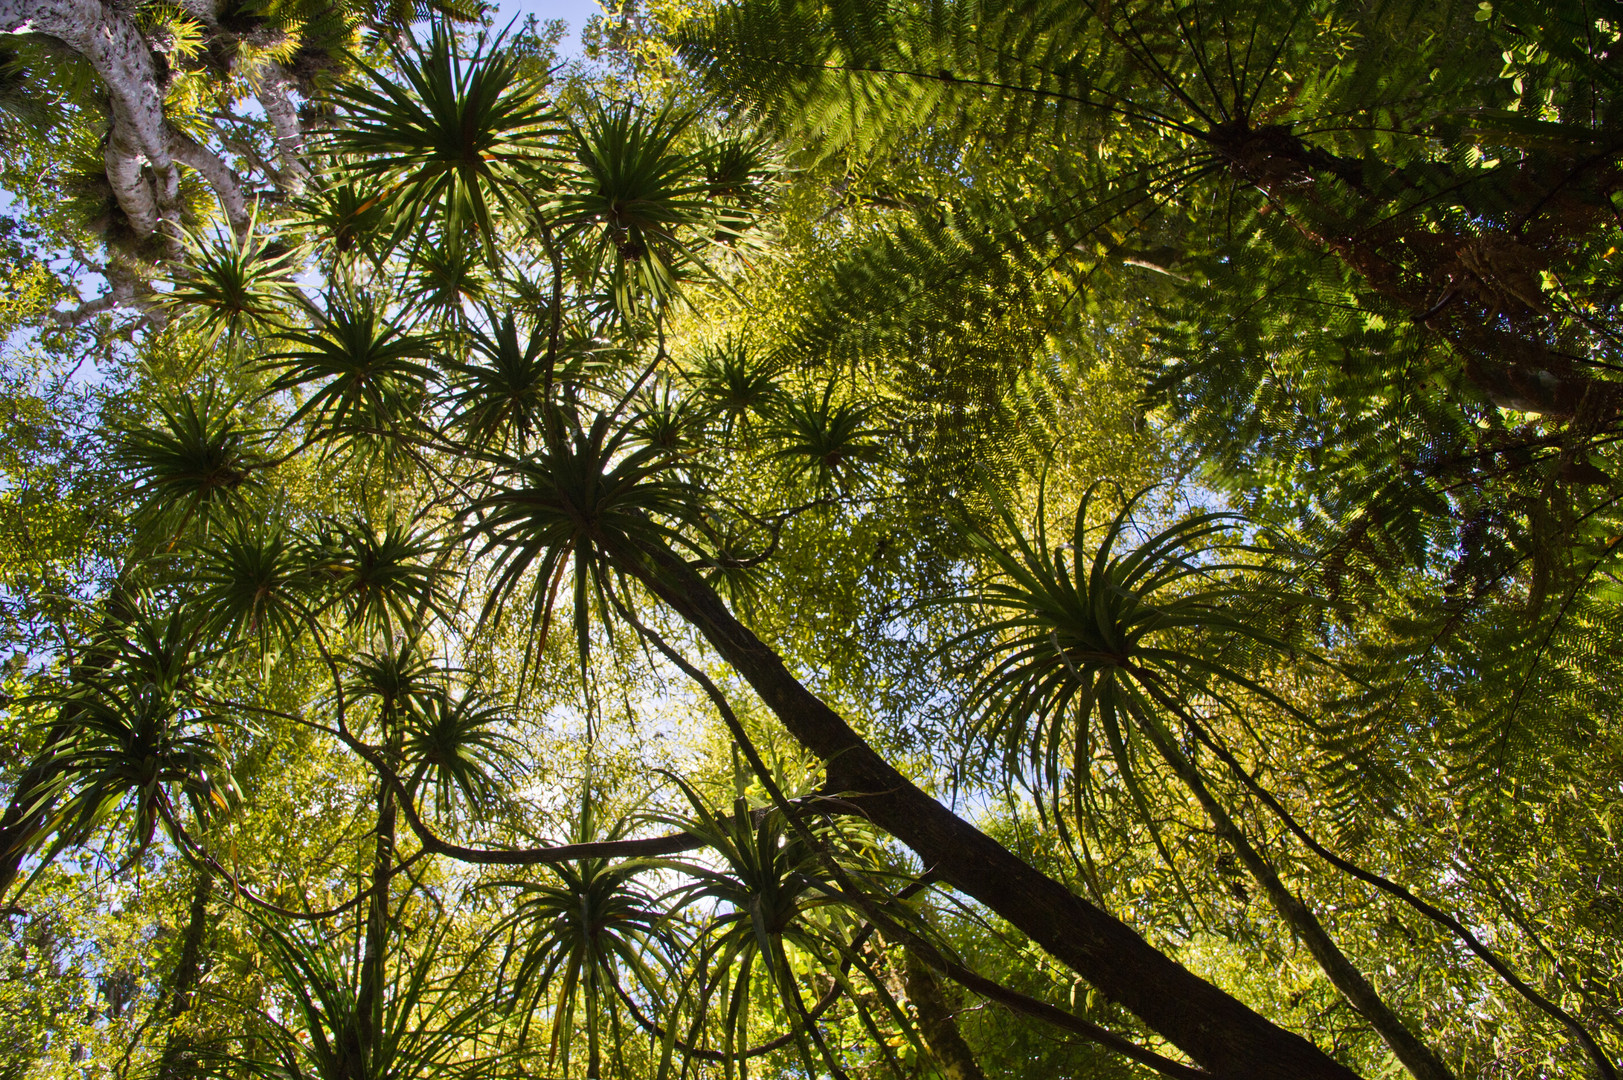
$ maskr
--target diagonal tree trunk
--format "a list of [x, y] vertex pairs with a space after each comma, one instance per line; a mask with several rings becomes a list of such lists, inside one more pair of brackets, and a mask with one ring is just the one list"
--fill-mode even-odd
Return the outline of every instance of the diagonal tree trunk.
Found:
[[752, 688], [799, 742], [823, 761], [831, 788], [861, 808], [874, 823], [913, 849], [937, 877], [988, 907], [1222, 1080], [1353, 1080], [1355, 1074], [1300, 1036], [1278, 1027], [1235, 998], [1177, 964], [1112, 915], [1083, 900], [947, 809], [895, 770], [838, 715], [791, 674], [780, 657], [734, 617], [708, 583], [685, 562], [669, 551], [625, 552], [622, 560], [648, 588], [698, 631]]
[[1340, 949], [1313, 911], [1285, 885], [1265, 855], [1254, 845], [1209, 788], [1195, 764], [1161, 733], [1143, 725], [1154, 747], [1200, 804], [1219, 835], [1235, 852], [1254, 880], [1261, 886], [1273, 908], [1305, 946], [1331, 982], [1376, 1031], [1416, 1080], [1455, 1080], [1454, 1075], [1433, 1049], [1414, 1033], [1379, 994], [1367, 978]]

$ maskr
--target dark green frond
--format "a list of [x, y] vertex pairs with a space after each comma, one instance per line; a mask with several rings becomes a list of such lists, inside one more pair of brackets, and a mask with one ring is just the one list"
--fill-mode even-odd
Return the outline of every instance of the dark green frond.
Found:
[[47, 750], [52, 778], [48, 793], [58, 799], [52, 818], [63, 842], [83, 843], [111, 820], [126, 816], [136, 854], [145, 849], [159, 828], [172, 835], [185, 826], [183, 805], [189, 804], [194, 816], [205, 819], [228, 808], [238, 795], [220, 738], [235, 723], [204, 702], [198, 627], [183, 610], [155, 620], [138, 609], [130, 621], [112, 626], [98, 649], [99, 663], [79, 668], [67, 688], [44, 697], [61, 711]]
[[290, 426], [308, 418], [319, 429], [350, 438], [393, 435], [420, 422], [421, 408], [433, 370], [421, 362], [432, 353], [429, 340], [398, 328], [367, 299], [351, 304], [333, 296], [328, 320], [319, 331], [289, 331], [280, 336], [287, 350], [267, 356], [264, 368], [276, 373], [267, 393], [298, 389], [307, 395], [288, 420]]
[[558, 158], [559, 120], [537, 86], [524, 75], [517, 59], [484, 41], [467, 57], [453, 34], [435, 26], [427, 42], [393, 50], [393, 62], [404, 82], [367, 68], [367, 85], [352, 85], [338, 92], [343, 108], [329, 135], [331, 149], [343, 159], [345, 172], [376, 183], [393, 219], [396, 240], [416, 231], [423, 220], [434, 220], [446, 236], [475, 232], [490, 261], [495, 264], [498, 220], [502, 214], [524, 214]]
[[431, 534], [391, 520], [379, 529], [361, 521], [332, 521], [313, 545], [313, 573], [325, 578], [334, 599], [343, 607], [349, 624], [363, 632], [375, 630], [391, 639], [425, 623], [431, 615], [446, 619], [447, 598], [443, 583], [445, 570], [437, 561], [439, 545]]
[[227, 400], [214, 390], [198, 396], [183, 393], [175, 401], [157, 405], [156, 423], [132, 426], [115, 452], [117, 461], [131, 479], [136, 497], [141, 501], [140, 515], [155, 529], [178, 529], [194, 518], [206, 522], [218, 511], [233, 509], [258, 485], [254, 478], [256, 433], [243, 427], [236, 413], [236, 403]]

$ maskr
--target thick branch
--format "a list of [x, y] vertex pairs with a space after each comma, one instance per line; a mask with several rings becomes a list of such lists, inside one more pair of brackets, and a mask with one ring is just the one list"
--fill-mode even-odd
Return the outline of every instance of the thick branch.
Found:
[[[1077, 1034], [1177, 1080], [1209, 1080], [1209, 1074], [1161, 1056], [1105, 1028], [979, 976], [946, 956], [934, 945], [886, 915], [843, 870], [827, 847], [819, 842], [781, 790], [721, 691], [709, 677], [690, 663], [663, 638], [636, 619], [627, 608], [615, 602], [620, 615], [702, 688], [722, 717], [736, 743], [778, 808], [789, 819], [804, 841], [820, 851], [826, 866], [849, 898], [873, 920], [870, 927], [882, 929], [903, 945], [905, 951], [990, 999]], [[897, 895], [901, 899], [935, 877], [933, 870]], [[845, 800], [833, 800], [849, 807]]]
[[797, 739], [826, 764], [831, 785], [860, 807], [872, 821], [913, 849], [943, 880], [990, 908], [1185, 1052], [1213, 1075], [1238, 1080], [1349, 1080], [1354, 1074], [1298, 1036], [1277, 1027], [1236, 999], [1184, 969], [1114, 917], [1081, 899], [945, 808], [886, 763], [848, 724], [790, 674], [780, 658], [734, 617], [702, 577], [670, 551], [623, 553], [644, 584], [698, 630], [751, 687]]
[[554, 864], [589, 858], [620, 859], [665, 856], [703, 847], [703, 841], [688, 833], [624, 840], [598, 841], [531, 848], [474, 848], [444, 840], [430, 830], [421, 817], [405, 783], [374, 748], [348, 735], [337, 733], [348, 746], [370, 764], [387, 788], [393, 790], [401, 815], [426, 851], [470, 864], [520, 866]]
[[195, 170], [214, 190], [230, 225], [239, 238], [245, 237], [251, 224], [246, 198], [240, 177], [229, 165], [210, 149], [198, 143], [189, 136], [178, 131], [171, 134], [171, 151], [175, 159]]
[[133, 19], [121, 9], [97, 0], [0, 0], [0, 33], [40, 33], [56, 38], [85, 57], [100, 78], [108, 93], [110, 128], [104, 150], [107, 174], [120, 207], [138, 236], [150, 236], [164, 226], [171, 257], [180, 255], [178, 160], [197, 170], [216, 192], [234, 228], [241, 230], [246, 220], [246, 202], [239, 180], [217, 154], [173, 129], [163, 114], [164, 93], [151, 47]]
[[[178, 203], [179, 183], [170, 152], [171, 133], [162, 111], [163, 95], [150, 47], [131, 17], [97, 0], [0, 0], [0, 33], [42, 33], [57, 38], [81, 54], [90, 63], [108, 90], [112, 126], [106, 149], [109, 176], [120, 205], [138, 234], [151, 235]], [[143, 157], [154, 173], [150, 182], [140, 176]]]
[[277, 153], [280, 162], [279, 185], [287, 196], [296, 197], [303, 192], [310, 174], [304, 160], [305, 150], [304, 134], [292, 96], [293, 80], [282, 66], [273, 62], [263, 63], [256, 74], [257, 96], [274, 130]]

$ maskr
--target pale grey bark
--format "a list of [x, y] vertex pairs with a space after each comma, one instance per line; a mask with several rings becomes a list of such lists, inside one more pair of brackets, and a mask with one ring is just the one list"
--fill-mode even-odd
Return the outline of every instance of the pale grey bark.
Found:
[[293, 96], [294, 82], [290, 74], [279, 63], [267, 62], [261, 65], [256, 75], [257, 96], [274, 130], [277, 153], [280, 165], [278, 186], [289, 196], [296, 197], [303, 192], [310, 174], [304, 160], [305, 137]]
[[[236, 68], [236, 73], [247, 76], [273, 130], [279, 168], [271, 168], [263, 162], [258, 163], [279, 190], [291, 198], [302, 194], [311, 173], [305, 162], [305, 135], [294, 97], [296, 83], [290, 72], [281, 64], [272, 60], [262, 60], [251, 72]], [[180, 7], [191, 17], [212, 30], [220, 29], [212, 0], [183, 0]], [[244, 38], [260, 49], [277, 44], [276, 38], [286, 39], [285, 31], [257, 31]]]
[[73, 327], [84, 325], [98, 316], [115, 309], [131, 309], [143, 312], [146, 316], [141, 321], [147, 325], [159, 327], [167, 323], [167, 313], [142, 281], [132, 273], [114, 268], [103, 271], [109, 287], [99, 296], [70, 309], [51, 312], [52, 317], [60, 326]]
[[170, 145], [173, 158], [195, 170], [215, 191], [229, 223], [239, 238], [246, 236], [251, 221], [240, 178], [221, 157], [183, 133], [174, 131]]
[[218, 26], [216, 5], [215, 0], [179, 0], [178, 7], [188, 16], [202, 24], [209, 27]]
[[214, 189], [235, 229], [246, 226], [246, 200], [239, 178], [217, 154], [176, 131], [163, 115], [163, 92], [151, 46], [127, 12], [100, 0], [0, 0], [0, 33], [40, 33], [57, 39], [86, 58], [105, 85], [109, 102], [110, 128], [105, 149], [107, 173], [115, 197], [138, 236], [162, 232], [171, 258], [180, 254], [180, 161], [197, 171]]
[[161, 214], [157, 191], [139, 143], [128, 128], [115, 122], [109, 131], [103, 151], [107, 177], [116, 200], [137, 235], [149, 236], [155, 233]]

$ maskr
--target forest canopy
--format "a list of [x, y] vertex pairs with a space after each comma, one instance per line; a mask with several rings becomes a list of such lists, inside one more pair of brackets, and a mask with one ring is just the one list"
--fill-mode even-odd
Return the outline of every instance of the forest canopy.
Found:
[[0, 1077], [319, 1080], [810, 1078], [1617, 1078], [1623, 1057], [1623, 277], [1623, 12], [1608, 4], [1048, 0], [620, 0], [588, 24], [582, 56], [561, 56], [562, 23], [508, 19], [479, 0], [0, 0], [0, 647], [0, 966]]

